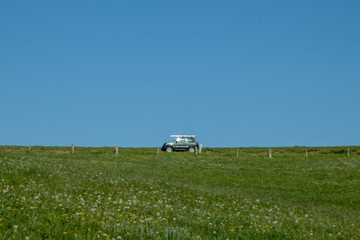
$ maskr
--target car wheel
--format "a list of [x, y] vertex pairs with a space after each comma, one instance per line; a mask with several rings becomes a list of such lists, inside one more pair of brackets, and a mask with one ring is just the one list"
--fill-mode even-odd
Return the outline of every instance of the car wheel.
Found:
[[195, 148], [191, 147], [189, 148], [189, 152], [191, 152], [191, 153], [195, 152]]
[[167, 147], [166, 150], [168, 152], [172, 152], [173, 151], [172, 147]]

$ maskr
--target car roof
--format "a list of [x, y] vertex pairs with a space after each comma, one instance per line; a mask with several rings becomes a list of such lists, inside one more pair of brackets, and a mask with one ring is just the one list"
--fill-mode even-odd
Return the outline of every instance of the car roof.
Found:
[[170, 135], [170, 137], [181, 138], [194, 138], [197, 136], [193, 135]]

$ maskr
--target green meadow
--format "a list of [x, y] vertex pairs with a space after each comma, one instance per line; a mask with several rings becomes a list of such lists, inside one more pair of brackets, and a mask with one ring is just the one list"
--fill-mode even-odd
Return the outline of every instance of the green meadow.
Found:
[[115, 148], [75, 148], [75, 154], [71, 154], [71, 147], [45, 147], [35, 146], [30, 153], [27, 147], [0, 146], [0, 239], [360, 239], [360, 147], [350, 147], [350, 157], [347, 156], [347, 147], [336, 147], [308, 148], [308, 157], [305, 157], [305, 147], [272, 148], [272, 159], [268, 155], [268, 148], [239, 148], [238, 157], [235, 148], [206, 148], [199, 154], [184, 152], [161, 152], [157, 154], [156, 148], [119, 148], [119, 155], [115, 155]]

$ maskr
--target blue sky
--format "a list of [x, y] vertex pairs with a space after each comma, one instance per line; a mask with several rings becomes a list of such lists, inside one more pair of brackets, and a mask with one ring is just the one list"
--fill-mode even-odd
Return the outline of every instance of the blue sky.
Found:
[[34, 145], [52, 146], [57, 145], [99, 146], [150, 147], [160, 146], [172, 134], [196, 134], [200, 143], [208, 147], [359, 145], [360, 61], [360, 1], [354, 1], [27, 1], [0, 1], [0, 145], [27, 145], [30, 141]]

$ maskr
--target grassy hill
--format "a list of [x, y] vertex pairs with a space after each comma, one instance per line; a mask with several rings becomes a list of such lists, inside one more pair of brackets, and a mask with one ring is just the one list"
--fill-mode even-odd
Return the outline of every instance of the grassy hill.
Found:
[[196, 239], [360, 239], [360, 147], [350, 147], [351, 153], [348, 158], [346, 147], [307, 148], [309, 156], [305, 157], [305, 147], [279, 148], [272, 148], [272, 158], [268, 158], [268, 148], [240, 148], [237, 158], [235, 148], [219, 148], [203, 149], [202, 154], [195, 155], [187, 152], [157, 153], [156, 148], [120, 148], [117, 156], [113, 148], [75, 148], [75, 154], [71, 154], [71, 147], [32, 147], [32, 153], [26, 147], [0, 146], [0, 239]]

